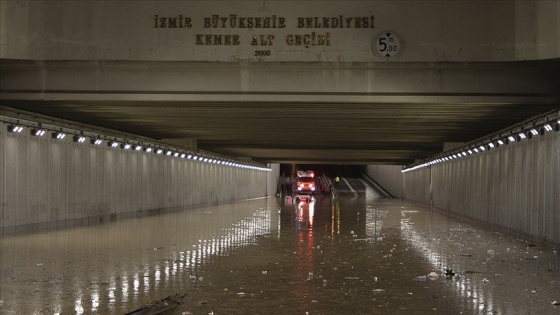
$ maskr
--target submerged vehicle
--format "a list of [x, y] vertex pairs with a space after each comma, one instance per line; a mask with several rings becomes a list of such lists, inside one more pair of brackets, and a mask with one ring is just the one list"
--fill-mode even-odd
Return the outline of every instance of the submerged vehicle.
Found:
[[315, 175], [313, 171], [297, 171], [297, 182], [296, 184], [297, 194], [295, 197], [296, 202], [302, 199], [310, 199], [310, 195], [314, 194], [316, 190], [315, 179]]

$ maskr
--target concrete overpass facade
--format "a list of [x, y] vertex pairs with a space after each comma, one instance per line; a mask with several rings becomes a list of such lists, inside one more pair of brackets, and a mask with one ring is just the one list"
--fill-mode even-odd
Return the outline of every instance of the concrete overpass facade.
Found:
[[[398, 196], [553, 242], [560, 242], [559, 160], [560, 58], [560, 5], [555, 1], [258, 1], [215, 1], [195, 2], [161, 1], [1, 1], [0, 84], [2, 114], [1, 228], [8, 229], [47, 226], [126, 216], [143, 211], [274, 195], [281, 163], [368, 164], [369, 173]], [[459, 159], [452, 156], [511, 136], [530, 133], [534, 126], [540, 135]], [[57, 130], [104, 140], [103, 147], [54, 139], [49, 135]], [[108, 141], [161, 148], [173, 156], [111, 149]], [[172, 158], [175, 153], [201, 156], [245, 167]], [[29, 130], [45, 128], [49, 137], [37, 138]], [[26, 128], [22, 134], [7, 131], [19, 123]], [[402, 167], [424, 166], [402, 174]]]

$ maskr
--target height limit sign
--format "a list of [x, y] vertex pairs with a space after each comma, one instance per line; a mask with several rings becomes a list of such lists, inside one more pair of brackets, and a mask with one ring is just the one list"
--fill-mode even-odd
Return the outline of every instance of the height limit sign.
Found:
[[372, 44], [372, 50], [375, 55], [379, 58], [384, 60], [388, 60], [397, 58], [402, 52], [404, 48], [404, 41], [394, 32], [388, 31], [380, 33], [374, 37]]

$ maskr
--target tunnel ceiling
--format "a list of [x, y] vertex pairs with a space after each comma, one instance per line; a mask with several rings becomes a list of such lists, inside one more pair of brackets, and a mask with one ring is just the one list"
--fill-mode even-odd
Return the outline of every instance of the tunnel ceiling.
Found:
[[[365, 164], [406, 164], [441, 152], [445, 142], [468, 142], [559, 107], [559, 94], [549, 87], [530, 93], [523, 91], [473, 93], [468, 86], [465, 93], [431, 92], [408, 90], [397, 92], [345, 92], [343, 88], [336, 92], [320, 91], [302, 93], [295, 91], [254, 91], [227, 93], [216, 91], [202, 93], [188, 92], [189, 97], [173, 97], [176, 92], [152, 91], [144, 93], [125, 91], [106, 91], [99, 93], [90, 88], [81, 86], [78, 93], [53, 87], [44, 92], [37, 91], [31, 86], [17, 82], [12, 86], [3, 83], [1, 105], [41, 114], [157, 139], [196, 139], [198, 149], [239, 157], [251, 157], [254, 161], [282, 163]], [[548, 70], [546, 80], [556, 82], [557, 75], [551, 78]], [[8, 66], [14, 73], [18, 66], [8, 62]], [[558, 70], [558, 61], [551, 63]], [[153, 97], [162, 94], [166, 97]]]

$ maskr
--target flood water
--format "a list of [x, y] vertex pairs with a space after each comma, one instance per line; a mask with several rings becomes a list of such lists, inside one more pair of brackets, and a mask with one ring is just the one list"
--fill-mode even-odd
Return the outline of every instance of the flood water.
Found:
[[[551, 302], [560, 301], [560, 259], [554, 246], [530, 243], [522, 238], [495, 232], [401, 200], [384, 199], [369, 195], [334, 198], [318, 196], [313, 202], [290, 203], [284, 198], [269, 198], [174, 212], [89, 226], [39, 232], [3, 235], [0, 244], [0, 314], [124, 314], [175, 294], [183, 296], [182, 303], [171, 314], [516, 314], [560, 314], [560, 308]], [[426, 277], [433, 271], [437, 277]]]

